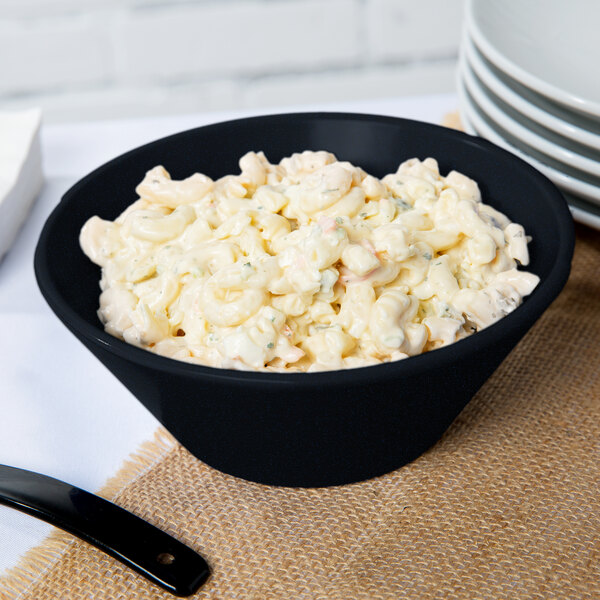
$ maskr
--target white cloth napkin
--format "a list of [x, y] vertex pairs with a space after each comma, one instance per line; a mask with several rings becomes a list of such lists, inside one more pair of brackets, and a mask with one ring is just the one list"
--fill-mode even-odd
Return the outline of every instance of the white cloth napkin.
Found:
[[27, 216], [33, 201], [40, 191], [43, 181], [41, 150], [39, 134], [41, 119], [41, 111], [37, 109], [15, 112], [0, 112], [0, 260], [8, 250]]

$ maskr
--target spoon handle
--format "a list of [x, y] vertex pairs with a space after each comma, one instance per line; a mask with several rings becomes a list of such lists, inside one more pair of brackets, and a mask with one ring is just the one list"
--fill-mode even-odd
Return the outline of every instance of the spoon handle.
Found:
[[86, 541], [130, 567], [157, 585], [177, 596], [187, 596], [193, 594], [207, 578], [210, 571], [205, 559], [187, 546], [137, 516], [106, 500], [62, 481], [34, 472], [0, 464], [0, 503], [37, 517]]

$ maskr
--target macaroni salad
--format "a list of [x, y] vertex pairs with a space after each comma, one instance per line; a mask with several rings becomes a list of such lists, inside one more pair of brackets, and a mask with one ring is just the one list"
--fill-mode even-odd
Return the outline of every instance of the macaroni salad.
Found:
[[351, 368], [398, 360], [449, 344], [492, 324], [516, 308], [538, 283], [538, 276], [516, 268], [529, 263], [527, 239], [523, 227], [482, 202], [477, 182], [454, 170], [443, 177], [434, 158], [406, 160], [396, 172], [379, 179], [325, 151], [304, 151], [271, 165], [263, 153], [249, 152], [240, 159], [241, 174], [225, 176], [215, 181], [200, 173], [176, 182], [161, 165], [150, 170], [135, 190], [140, 197], [113, 222], [91, 217], [81, 230], [80, 241], [84, 253], [102, 269], [99, 316], [108, 333], [164, 356], [209, 366], [236, 369], [298, 372]]

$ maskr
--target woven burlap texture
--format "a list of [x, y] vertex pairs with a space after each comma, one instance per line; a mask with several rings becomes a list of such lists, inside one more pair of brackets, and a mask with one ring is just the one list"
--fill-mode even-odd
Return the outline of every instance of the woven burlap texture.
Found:
[[[599, 599], [600, 583], [600, 235], [579, 226], [573, 271], [565, 290], [451, 426], [441, 441], [417, 460], [393, 473], [362, 483], [326, 489], [275, 488], [243, 481], [208, 468], [177, 444], [156, 443], [154, 461], [147, 451], [134, 476], [130, 463], [126, 483], [114, 496], [114, 501], [196, 548], [209, 561], [213, 575], [194, 597], [205, 599], [477, 599]], [[39, 569], [36, 581], [8, 588], [24, 599], [155, 599], [172, 597], [94, 548], [59, 531], [53, 538], [55, 560], [47, 570]]]

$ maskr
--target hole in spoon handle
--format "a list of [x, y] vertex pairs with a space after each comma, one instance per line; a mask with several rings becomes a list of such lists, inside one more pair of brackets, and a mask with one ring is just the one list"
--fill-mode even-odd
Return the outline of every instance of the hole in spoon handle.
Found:
[[164, 589], [178, 596], [192, 595], [208, 577], [210, 570], [204, 558], [183, 543], [124, 509], [104, 499], [62, 481], [34, 472], [0, 464], [0, 502], [48, 522], [55, 526], [73, 534], [112, 556]]

